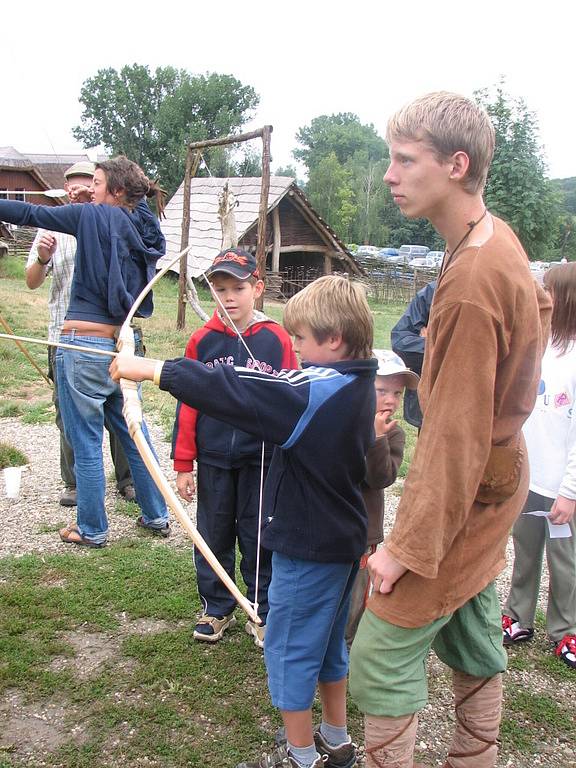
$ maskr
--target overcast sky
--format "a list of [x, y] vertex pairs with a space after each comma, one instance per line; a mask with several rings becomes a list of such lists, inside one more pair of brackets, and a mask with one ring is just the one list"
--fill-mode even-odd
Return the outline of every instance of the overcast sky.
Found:
[[105, 66], [120, 69], [124, 64], [170, 65], [193, 72], [231, 74], [257, 91], [261, 103], [249, 129], [272, 123], [272, 168], [291, 163], [296, 131], [322, 113], [353, 112], [384, 136], [387, 117], [405, 102], [428, 91], [444, 89], [471, 95], [475, 89], [492, 86], [504, 75], [508, 92], [523, 99], [536, 114], [550, 177], [576, 176], [574, 70], [576, 4], [554, 0], [537, 4], [527, 0], [486, 0], [480, 3], [373, 0], [265, 2], [261, 0], [175, 3], [142, 0], [139, 4], [104, 1], [92, 4], [59, 0], [49, 2], [2, 3], [0, 43], [0, 146], [11, 145], [23, 152], [81, 152], [70, 131], [82, 114], [78, 99], [83, 82]]

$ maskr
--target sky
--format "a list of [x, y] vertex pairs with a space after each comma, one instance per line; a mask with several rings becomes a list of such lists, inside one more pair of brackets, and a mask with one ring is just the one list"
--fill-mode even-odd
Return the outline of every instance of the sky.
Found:
[[451, 90], [471, 96], [474, 90], [493, 87], [505, 77], [505, 89], [513, 98], [522, 98], [536, 116], [550, 178], [576, 176], [576, 153], [574, 146], [576, 108], [573, 89], [576, 4], [555, 0], [537, 4], [531, 0], [485, 0], [481, 3], [464, 3], [451, 0], [390, 2], [386, 0], [292, 0], [288, 3], [252, 0], [243, 3], [221, 0], [215, 4], [140, 1], [137, 5], [106, 0], [93, 4], [56, 0], [49, 3], [30, 0], [25, 3], [2, 3], [0, 41], [0, 147], [9, 145], [24, 153], [51, 152], [58, 154], [84, 151], [70, 130], [80, 122], [81, 106], [78, 100], [83, 83], [100, 69], [137, 63], [154, 68], [169, 65], [196, 73], [230, 74], [257, 91], [261, 103], [245, 131], [272, 124], [272, 169], [292, 163], [297, 131], [319, 115], [352, 112], [384, 136], [388, 116], [405, 103], [431, 90]]

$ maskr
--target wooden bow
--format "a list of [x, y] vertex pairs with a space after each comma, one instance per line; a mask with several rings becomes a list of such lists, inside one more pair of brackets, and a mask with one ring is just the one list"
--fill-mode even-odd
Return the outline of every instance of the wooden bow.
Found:
[[[218, 560], [191, 520], [161, 469], [141, 429], [143, 417], [137, 382], [120, 379], [120, 385], [124, 401], [123, 413], [130, 434], [146, 466], [163, 497], [177, 519], [207, 562], [251, 620], [258, 624], [261, 622], [254, 607], [240, 591]], [[142, 301], [159, 279], [184, 255], [188, 252], [189, 247], [181, 252], [160, 271], [154, 277], [144, 288], [138, 296], [120, 330], [118, 341], [119, 356], [133, 356], [135, 352], [135, 342], [131, 322]]]

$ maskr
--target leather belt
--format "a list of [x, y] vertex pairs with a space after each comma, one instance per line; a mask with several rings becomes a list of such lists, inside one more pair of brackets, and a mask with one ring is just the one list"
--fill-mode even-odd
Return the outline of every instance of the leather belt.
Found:
[[116, 338], [116, 327], [111, 325], [111, 330], [107, 331], [95, 329], [90, 330], [74, 328], [62, 329], [62, 334], [65, 335], [92, 337], [99, 337], [112, 339]]

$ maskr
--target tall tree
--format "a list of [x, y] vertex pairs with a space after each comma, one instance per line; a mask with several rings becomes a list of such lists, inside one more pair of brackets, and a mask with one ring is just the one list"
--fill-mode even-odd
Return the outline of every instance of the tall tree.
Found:
[[[310, 199], [342, 239], [368, 243], [381, 229], [377, 219], [378, 195], [382, 193], [382, 162], [388, 155], [386, 144], [371, 125], [363, 125], [357, 116], [351, 113], [341, 113], [329, 116], [325, 115], [313, 119], [309, 125], [298, 130], [297, 139], [301, 146], [293, 152], [294, 157], [307, 165], [309, 178], [307, 189]], [[325, 186], [319, 182], [324, 179]]]
[[328, 116], [323, 115], [313, 119], [309, 125], [299, 129], [296, 135], [297, 140], [302, 146], [294, 150], [293, 154], [296, 159], [301, 161], [307, 166], [309, 171], [331, 153], [334, 153], [339, 163], [344, 164], [358, 151], [363, 151], [370, 160], [377, 161], [388, 156], [387, 146], [384, 141], [377, 133], [373, 125], [362, 124], [357, 115], [350, 113], [341, 113]]
[[558, 227], [558, 217], [560, 213], [559, 197], [552, 184], [546, 177], [546, 167], [538, 136], [538, 124], [534, 113], [529, 110], [523, 100], [513, 98], [504, 91], [502, 82], [491, 97], [487, 89], [475, 92], [476, 100], [484, 106], [491, 118], [496, 134], [496, 147], [485, 193], [486, 204], [492, 212], [502, 217], [512, 226], [531, 258], [541, 258], [544, 252], [552, 246]]
[[[101, 70], [83, 83], [80, 98], [83, 108], [80, 125], [73, 129], [74, 136], [87, 147], [103, 144], [111, 154], [123, 153], [143, 167], [148, 174], [159, 178], [169, 192], [174, 191], [183, 178], [187, 142], [215, 138], [232, 133], [248, 121], [260, 99], [252, 87], [244, 85], [233, 76], [216, 74], [196, 75], [170, 67], [157, 68], [153, 74], [147, 66], [135, 64], [117, 71], [111, 68]], [[219, 171], [235, 173], [236, 168], [225, 150], [216, 150], [208, 154], [212, 174]]]
[[350, 239], [351, 225], [357, 209], [354, 200], [353, 192], [350, 186], [350, 174], [338, 160], [335, 153], [331, 152], [328, 156], [320, 160], [311, 170], [307, 187], [307, 192], [313, 205], [324, 219], [332, 226], [337, 225], [337, 233], [345, 240]]

